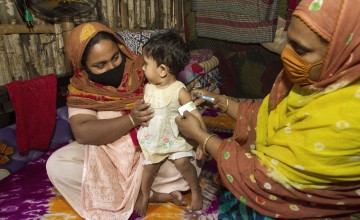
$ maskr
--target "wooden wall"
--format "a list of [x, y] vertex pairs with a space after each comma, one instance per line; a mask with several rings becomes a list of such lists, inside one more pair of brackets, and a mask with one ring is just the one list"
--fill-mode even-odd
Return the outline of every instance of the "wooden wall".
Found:
[[169, 28], [178, 30], [180, 32], [184, 32], [184, 24], [183, 20], [184, 8], [188, 1], [184, 0], [98, 0], [98, 5], [90, 15], [80, 18], [64, 18], [51, 21], [32, 11], [34, 27], [29, 29], [22, 19], [13, 0], [0, 0], [0, 128], [15, 123], [15, 116], [11, 102], [6, 89], [3, 85], [14, 80], [25, 80], [55, 72], [58, 77], [58, 87], [57, 108], [66, 105], [66, 96], [67, 86], [72, 73], [72, 68], [66, 56], [66, 49], [64, 43], [73, 27], [84, 22], [91, 21], [98, 21], [117, 31], [125, 30], [136, 31], [147, 29], [163, 29]]
[[60, 76], [71, 72], [71, 67], [65, 56], [66, 53], [65, 42], [69, 33], [74, 26], [87, 21], [98, 21], [107, 25], [115, 31], [125, 30], [136, 31], [144, 29], [158, 29], [171, 28], [182, 32], [184, 29], [183, 14], [184, 6], [188, 2], [185, 0], [99, 0], [97, 6], [91, 14], [85, 17], [77, 18], [58, 19], [54, 21], [50, 21], [41, 15], [31, 10], [34, 20], [34, 27], [29, 30], [19, 14], [13, 0], [2, 0], [0, 3], [0, 86], [5, 84], [14, 80], [26, 80], [35, 77], [51, 73], [55, 73]]

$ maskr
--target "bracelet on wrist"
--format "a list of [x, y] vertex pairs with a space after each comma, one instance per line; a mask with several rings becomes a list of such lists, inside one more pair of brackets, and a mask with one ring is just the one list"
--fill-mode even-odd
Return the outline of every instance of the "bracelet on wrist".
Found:
[[229, 107], [229, 100], [227, 96], [226, 95], [222, 95], [226, 98], [226, 105], [224, 111], [223, 109], [223, 113], [226, 113]]
[[218, 136], [215, 134], [210, 134], [205, 140], [202, 146], [203, 148], [203, 150], [205, 157], [209, 157], [210, 155], [211, 154], [207, 151], [206, 146], [208, 142], [211, 137]]
[[128, 114], [128, 116], [133, 126], [136, 127], [137, 126], [134, 120], [130, 114]]

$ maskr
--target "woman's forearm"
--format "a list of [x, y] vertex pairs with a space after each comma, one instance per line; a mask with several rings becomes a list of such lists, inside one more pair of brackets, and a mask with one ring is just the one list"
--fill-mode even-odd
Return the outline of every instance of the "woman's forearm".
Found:
[[214, 158], [215, 160], [217, 157], [217, 152], [219, 148], [222, 141], [222, 139], [218, 138], [216, 135], [210, 134], [204, 131], [205, 132], [199, 132], [195, 140], [200, 144], [202, 145], [204, 151], [206, 156], [210, 156], [208, 154]]
[[220, 104], [219, 102], [220, 110], [221, 110], [229, 115], [231, 118], [236, 119], [237, 114], [239, 105], [239, 103], [231, 97], [223, 95], [222, 94], [220, 98], [219, 96]]
[[[205, 137], [209, 139], [204, 139], [204, 141], [205, 145], [203, 145], [203, 149], [206, 155], [209, 154], [210, 154], [216, 161], [217, 157], [218, 150], [223, 140], [217, 137], [218, 136], [213, 136], [207, 135], [209, 136]], [[205, 142], [206, 140], [206, 144]]]
[[72, 129], [75, 137], [78, 142], [82, 144], [100, 145], [107, 144], [111, 143], [119, 139], [126, 134], [135, 127], [128, 115], [124, 115], [116, 118], [109, 119], [77, 121], [71, 118], [69, 119], [73, 121], [72, 125]]

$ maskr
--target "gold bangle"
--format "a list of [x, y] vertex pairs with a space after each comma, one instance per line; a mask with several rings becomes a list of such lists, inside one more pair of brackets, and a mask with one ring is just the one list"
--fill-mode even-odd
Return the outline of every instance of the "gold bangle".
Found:
[[134, 127], [136, 127], [137, 126], [134, 120], [130, 114], [128, 114], [128, 116], [130, 120]]
[[226, 107], [224, 111], [223, 109], [223, 113], [226, 113], [229, 107], [229, 100], [227, 96], [226, 95], [222, 95], [226, 98]]
[[209, 157], [210, 155], [206, 149], [206, 145], [210, 138], [218, 135], [214, 134], [210, 134], [205, 140], [202, 146], [203, 146], [203, 149], [205, 157]]

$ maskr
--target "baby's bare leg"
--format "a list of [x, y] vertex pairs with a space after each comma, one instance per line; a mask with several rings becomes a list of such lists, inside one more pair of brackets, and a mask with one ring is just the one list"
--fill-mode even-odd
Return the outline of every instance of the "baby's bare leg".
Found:
[[154, 179], [160, 167], [161, 163], [156, 163], [158, 164], [153, 164], [145, 165], [144, 168], [142, 176], [141, 188], [136, 202], [134, 207], [134, 211], [139, 215], [141, 216], [145, 216], [146, 214], [147, 209], [149, 201], [151, 187], [154, 181]]
[[203, 206], [203, 200], [202, 195], [201, 188], [199, 184], [199, 181], [195, 167], [191, 164], [190, 159], [189, 157], [183, 157], [185, 158], [181, 158], [174, 160], [174, 162], [176, 167], [180, 172], [184, 178], [188, 183], [192, 193], [191, 198], [191, 204], [189, 208], [190, 212], [191, 211], [201, 210]]

